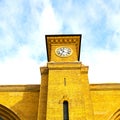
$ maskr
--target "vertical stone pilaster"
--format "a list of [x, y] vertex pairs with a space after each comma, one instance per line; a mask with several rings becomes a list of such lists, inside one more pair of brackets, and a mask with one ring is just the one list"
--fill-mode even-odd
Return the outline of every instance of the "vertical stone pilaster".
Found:
[[39, 100], [38, 115], [38, 120], [46, 120], [46, 114], [47, 108], [46, 110], [47, 102], [47, 96], [48, 82], [48, 68], [46, 67], [42, 67], [40, 68], [41, 74], [41, 80], [40, 93]]

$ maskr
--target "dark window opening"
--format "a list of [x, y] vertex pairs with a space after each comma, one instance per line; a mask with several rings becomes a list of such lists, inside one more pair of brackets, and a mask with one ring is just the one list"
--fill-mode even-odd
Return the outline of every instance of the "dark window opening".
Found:
[[69, 120], [69, 114], [68, 105], [68, 101], [64, 101], [63, 104], [63, 119], [65, 120]]
[[64, 78], [64, 86], [66, 86], [66, 78]]

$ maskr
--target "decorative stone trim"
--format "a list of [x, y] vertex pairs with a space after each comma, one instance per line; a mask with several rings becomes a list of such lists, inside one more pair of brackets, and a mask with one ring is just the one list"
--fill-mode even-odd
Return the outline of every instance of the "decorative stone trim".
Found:
[[86, 66], [83, 66], [82, 65], [81, 70], [82, 75], [84, 72], [84, 74], [88, 74], [88, 68], [90, 67]]
[[0, 92], [39, 92], [40, 90], [40, 85], [0, 85]]
[[5, 120], [20, 120], [20, 118], [12, 111], [6, 107], [0, 104], [0, 117]]
[[118, 109], [112, 116], [110, 119], [111, 120], [120, 120], [120, 109]]
[[108, 90], [120, 90], [120, 84], [118, 83], [105, 83], [107, 84], [103, 83], [105, 84], [90, 84], [90, 90], [93, 91], [98, 91], [102, 90], [100, 91], [105, 90], [103, 91]]
[[67, 95], [65, 95], [59, 100], [59, 104], [63, 104], [64, 101], [68, 101], [70, 104], [70, 100], [71, 101]]
[[40, 68], [41, 74], [41, 75], [46, 74], [48, 74], [48, 68], [46, 67], [42, 67]]
[[71, 37], [73, 36], [65, 36], [61, 37], [47, 37], [49, 45], [50, 44], [55, 44], [68, 43], [78, 43], [78, 42], [80, 38], [77, 36]]

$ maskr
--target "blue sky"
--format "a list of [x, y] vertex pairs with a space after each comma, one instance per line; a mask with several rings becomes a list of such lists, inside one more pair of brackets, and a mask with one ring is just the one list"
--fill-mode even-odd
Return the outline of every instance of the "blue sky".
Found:
[[120, 0], [108, 0], [110, 1], [102, 0], [56, 0], [0, 0], [0, 84], [40, 84], [40, 76], [39, 67], [46, 65], [47, 60], [46, 56], [45, 35], [48, 34], [82, 34], [82, 38], [81, 59], [82, 63], [89, 66], [89, 79], [90, 83], [120, 83], [120, 76], [119, 72], [120, 66], [120, 31]]

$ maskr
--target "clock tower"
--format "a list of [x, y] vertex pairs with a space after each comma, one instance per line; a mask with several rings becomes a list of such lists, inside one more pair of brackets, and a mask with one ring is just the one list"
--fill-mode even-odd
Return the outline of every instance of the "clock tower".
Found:
[[78, 61], [79, 59], [80, 51], [81, 39], [81, 35], [46, 35], [46, 41], [47, 51], [48, 61], [50, 62], [54, 61], [55, 62], [69, 62]]
[[38, 116], [38, 120], [94, 120], [93, 115], [93, 110], [90, 93], [89, 89], [88, 74], [88, 66], [83, 65], [79, 60], [80, 58], [81, 37], [81, 35], [76, 34], [78, 35], [46, 35], [46, 42], [47, 54], [48, 62], [46, 67], [41, 67], [41, 77], [40, 96], [39, 103]]

